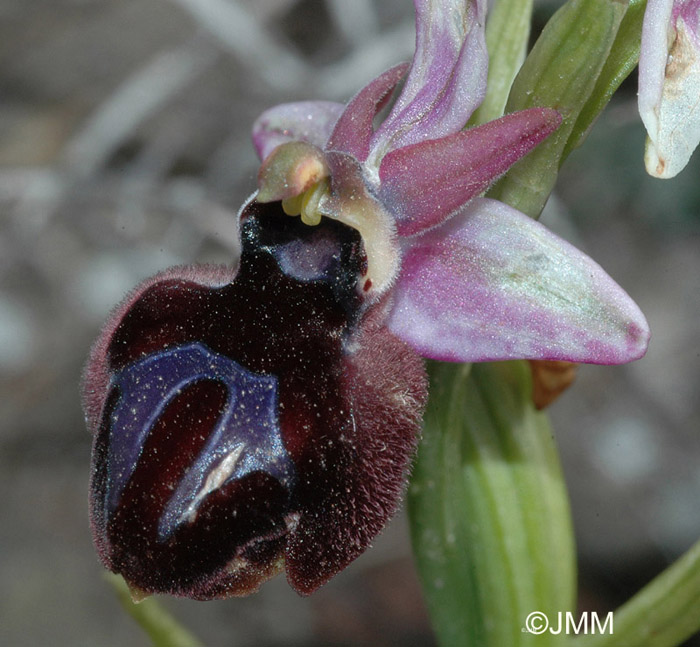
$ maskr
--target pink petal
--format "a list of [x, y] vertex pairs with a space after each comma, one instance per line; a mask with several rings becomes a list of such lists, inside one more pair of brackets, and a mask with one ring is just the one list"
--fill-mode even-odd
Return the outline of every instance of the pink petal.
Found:
[[376, 164], [386, 152], [426, 139], [435, 139], [458, 131], [464, 126], [472, 113], [481, 102], [485, 94], [488, 60], [484, 34], [486, 10], [486, 0], [414, 0], [416, 12], [416, 51], [407, 81], [390, 114], [372, 139], [371, 163]]
[[554, 110], [546, 108], [534, 108], [512, 114], [480, 126], [435, 140], [426, 141], [393, 151], [384, 158], [380, 167], [380, 199], [395, 216], [399, 235], [414, 235], [441, 223], [466, 202], [484, 191], [490, 183], [556, 129], [561, 124], [561, 116]]
[[392, 331], [426, 357], [449, 361], [484, 361], [522, 358], [563, 360], [603, 364], [623, 363], [641, 357], [646, 350], [649, 334], [647, 322], [636, 304], [594, 261], [532, 219], [500, 202], [477, 198], [446, 224], [407, 243], [401, 273], [395, 291], [396, 300], [387, 325]]
[[325, 101], [307, 101], [302, 102], [282, 104], [269, 109], [262, 113], [254, 123], [252, 131], [253, 142], [260, 159], [264, 160], [272, 150], [281, 144], [293, 141], [306, 141], [320, 148], [324, 147], [338, 119], [345, 108], [342, 104]]
[[368, 156], [370, 139], [373, 133], [372, 122], [377, 113], [389, 98], [391, 93], [404, 75], [407, 69], [407, 64], [400, 64], [388, 70], [364, 87], [350, 102], [338, 120], [326, 146], [327, 150], [334, 150], [347, 153], [353, 156], [359, 161], [364, 161]]

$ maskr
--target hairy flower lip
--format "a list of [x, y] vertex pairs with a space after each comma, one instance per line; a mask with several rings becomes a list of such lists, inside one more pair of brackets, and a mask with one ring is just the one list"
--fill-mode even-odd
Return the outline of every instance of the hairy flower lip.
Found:
[[101, 334], [92, 345], [81, 379], [82, 404], [88, 428], [95, 429], [99, 426], [101, 414], [105, 406], [111, 378], [107, 365], [103, 360], [107, 353], [111, 340], [124, 317], [145, 290], [173, 277], [202, 286], [220, 287], [234, 281], [238, 267], [202, 264], [197, 266], [177, 266], [166, 269], [145, 280], [129, 292], [123, 300], [113, 308], [102, 328]]
[[[362, 304], [338, 279], [349, 272], [351, 281], [359, 280], [362, 261], [358, 234], [332, 219], [313, 229], [294, 222], [273, 205], [250, 202], [241, 213], [243, 253], [238, 271], [208, 268], [201, 277], [195, 268], [174, 269], [146, 282], [117, 310], [94, 349], [86, 374], [86, 399], [95, 435], [91, 514], [96, 546], [106, 567], [123, 574], [132, 587], [142, 592], [164, 592], [202, 599], [248, 594], [283, 567], [293, 588], [303, 595], [312, 592], [359, 555], [395, 511], [417, 440], [427, 385], [421, 360], [382, 326], [385, 305], [378, 303], [356, 319], [352, 313]], [[269, 366], [279, 386], [278, 416], [282, 448], [259, 455], [259, 469], [236, 472], [239, 437], [216, 436], [227, 400], [219, 387], [230, 382], [227, 366], [245, 361], [247, 371]], [[235, 412], [239, 419], [248, 410], [261, 422], [247, 425], [267, 443], [275, 440], [264, 427], [260, 404], [240, 405], [243, 391], [253, 398], [255, 388], [240, 381]], [[225, 322], [240, 317], [242, 339], [231, 339]], [[307, 253], [298, 243], [309, 240], [318, 257], [307, 267]], [[325, 324], [319, 319], [325, 298], [336, 304]], [[126, 421], [132, 416], [147, 425], [132, 435]], [[284, 316], [271, 333], [266, 322], [275, 311]], [[259, 347], [262, 357], [254, 362], [246, 348]], [[177, 393], [178, 403], [165, 402], [161, 393]], [[273, 461], [289, 454], [291, 468], [278, 464]], [[97, 389], [91, 377], [107, 381], [105, 390]], [[341, 236], [337, 253], [332, 250], [334, 232]], [[261, 345], [256, 340], [263, 329], [271, 334]], [[264, 300], [250, 304], [252, 294], [264, 295]], [[279, 309], [280, 302], [293, 304], [291, 311]], [[353, 328], [348, 338], [341, 331], [346, 324]], [[141, 447], [137, 457], [127, 446]], [[366, 472], [369, 465], [378, 465], [377, 472]], [[262, 389], [269, 377], [257, 379]]]

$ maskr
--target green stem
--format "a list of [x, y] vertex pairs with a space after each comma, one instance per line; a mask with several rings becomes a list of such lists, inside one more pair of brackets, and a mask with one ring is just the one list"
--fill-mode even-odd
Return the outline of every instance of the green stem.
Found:
[[548, 22], [514, 81], [506, 108], [506, 112], [541, 106], [557, 108], [563, 118], [562, 126], [532, 152], [512, 167], [506, 175], [488, 192], [488, 196], [502, 201], [535, 218], [539, 216], [555, 184], [566, 145], [584, 106], [591, 96], [617, 35], [619, 27], [627, 8], [627, 0], [569, 0]]
[[531, 27], [533, 0], [498, 0], [488, 15], [486, 30], [486, 40], [489, 57], [488, 82], [485, 98], [470, 120], [469, 126], [482, 124], [502, 116], [513, 81], [524, 60]]
[[501, 362], [469, 366], [449, 364], [432, 365], [431, 397], [425, 420], [425, 431], [409, 494], [409, 510], [415, 554], [434, 628], [441, 645], [452, 647], [553, 647], [561, 637], [522, 632], [528, 614], [539, 610], [550, 616], [575, 609], [575, 557], [567, 494], [547, 417], [535, 411], [530, 400], [531, 380], [526, 362]]
[[133, 602], [128, 586], [120, 575], [108, 574], [107, 578], [114, 589], [123, 608], [141, 627], [150, 638], [154, 647], [202, 647], [202, 643], [186, 629], [165, 609], [153, 598], [148, 598], [138, 603]]
[[676, 647], [700, 630], [700, 540], [688, 552], [658, 576], [615, 612], [613, 633], [582, 636], [575, 640], [576, 647]]
[[601, 72], [593, 92], [582, 109], [564, 150], [560, 161], [560, 165], [570, 152], [583, 143], [595, 121], [621, 84], [636, 67], [639, 58], [642, 24], [647, 0], [630, 0], [629, 6], [621, 23], [609, 56]]

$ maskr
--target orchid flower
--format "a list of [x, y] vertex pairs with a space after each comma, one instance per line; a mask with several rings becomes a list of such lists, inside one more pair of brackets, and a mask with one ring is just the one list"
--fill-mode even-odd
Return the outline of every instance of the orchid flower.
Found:
[[696, 0], [649, 0], [644, 18], [639, 65], [639, 111], [648, 134], [645, 155], [645, 163], [648, 174], [661, 178], [671, 178], [678, 174], [687, 164], [693, 152], [700, 142], [700, 34], [698, 30], [700, 14], [700, 2]]
[[[94, 434], [91, 510], [95, 543], [106, 567], [122, 574], [136, 593], [164, 592], [204, 599], [247, 594], [284, 567], [290, 585], [301, 594], [311, 593], [362, 553], [396, 510], [416, 446], [428, 389], [422, 357], [456, 361], [533, 358], [602, 363], [624, 363], [645, 353], [648, 328], [638, 307], [594, 262], [531, 219], [504, 204], [479, 197], [489, 184], [557, 128], [562, 118], [552, 108], [534, 108], [467, 130], [461, 130], [484, 96], [487, 62], [484, 37], [485, 1], [416, 0], [417, 44], [412, 66], [397, 65], [368, 84], [346, 106], [327, 102], [288, 103], [265, 112], [255, 123], [252, 138], [263, 161], [257, 191], [237, 214], [241, 251], [234, 268], [199, 266], [170, 269], [140, 284], [112, 314], [94, 348], [85, 371], [84, 396], [88, 424]], [[389, 112], [378, 127], [372, 126], [384, 108]]]

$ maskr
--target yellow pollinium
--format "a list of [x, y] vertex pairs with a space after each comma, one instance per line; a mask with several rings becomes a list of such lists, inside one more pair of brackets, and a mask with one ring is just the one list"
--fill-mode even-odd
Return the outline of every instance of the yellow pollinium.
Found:
[[309, 189], [298, 195], [282, 200], [282, 208], [287, 215], [294, 216], [301, 216], [301, 220], [307, 225], [312, 226], [318, 225], [321, 221], [322, 215], [319, 210], [319, 206], [324, 196], [328, 195], [329, 189], [329, 182], [328, 177], [312, 185]]

